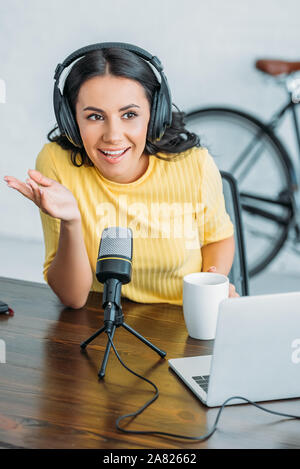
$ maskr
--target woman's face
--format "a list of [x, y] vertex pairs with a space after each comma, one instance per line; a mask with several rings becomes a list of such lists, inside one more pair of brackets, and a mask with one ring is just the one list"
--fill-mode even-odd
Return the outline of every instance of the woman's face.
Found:
[[104, 177], [112, 181], [120, 183], [131, 183], [143, 175], [148, 166], [148, 156], [143, 153], [145, 148], [147, 131], [150, 115], [150, 106], [143, 87], [136, 81], [122, 77], [117, 77], [110, 75], [92, 77], [81, 86], [76, 105], [76, 117], [83, 143], [88, 156]]

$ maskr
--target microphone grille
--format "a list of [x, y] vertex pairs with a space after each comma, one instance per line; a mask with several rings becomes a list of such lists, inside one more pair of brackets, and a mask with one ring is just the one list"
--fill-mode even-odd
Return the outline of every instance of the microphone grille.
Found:
[[132, 232], [131, 228], [115, 227], [104, 228], [102, 235], [99, 250], [99, 257], [108, 256], [123, 256], [132, 259]]

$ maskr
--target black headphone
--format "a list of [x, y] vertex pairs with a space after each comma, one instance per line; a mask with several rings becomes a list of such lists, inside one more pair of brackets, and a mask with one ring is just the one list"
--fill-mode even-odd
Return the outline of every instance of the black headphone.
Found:
[[58, 126], [61, 134], [66, 136], [71, 143], [76, 146], [82, 148], [82, 142], [78, 126], [71, 110], [68, 100], [61, 92], [59, 88], [59, 79], [64, 69], [70, 65], [74, 61], [92, 51], [108, 48], [121, 48], [132, 52], [141, 57], [152, 64], [159, 73], [161, 78], [160, 87], [154, 93], [148, 130], [147, 138], [153, 143], [160, 140], [165, 132], [166, 128], [170, 126], [172, 121], [172, 107], [171, 94], [165, 74], [163, 72], [163, 67], [159, 59], [155, 56], [153, 56], [143, 49], [133, 45], [125, 43], [112, 42], [94, 44], [80, 48], [68, 56], [61, 65], [61, 62], [56, 66], [54, 77], [55, 81], [53, 94], [54, 110]]

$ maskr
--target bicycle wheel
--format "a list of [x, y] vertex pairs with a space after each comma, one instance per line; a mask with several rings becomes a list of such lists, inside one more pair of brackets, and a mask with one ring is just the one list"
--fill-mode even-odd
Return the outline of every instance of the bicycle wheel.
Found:
[[274, 134], [262, 123], [248, 114], [229, 108], [205, 108], [186, 114], [186, 125], [187, 129], [199, 135], [202, 146], [206, 147], [214, 159], [219, 169], [231, 173], [237, 181], [241, 198], [242, 216], [245, 238], [249, 275], [253, 276], [263, 270], [276, 256], [286, 240], [294, 214], [291, 176], [292, 170], [289, 158], [283, 146]]

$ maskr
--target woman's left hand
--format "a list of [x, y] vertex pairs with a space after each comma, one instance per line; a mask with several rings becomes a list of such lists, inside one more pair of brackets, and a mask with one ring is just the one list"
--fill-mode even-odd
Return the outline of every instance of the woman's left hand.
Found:
[[[235, 287], [234, 285], [230, 283], [229, 286], [229, 298], [239, 297], [240, 295], [236, 292]], [[218, 273], [216, 268], [215, 266], [211, 266], [206, 272]]]

